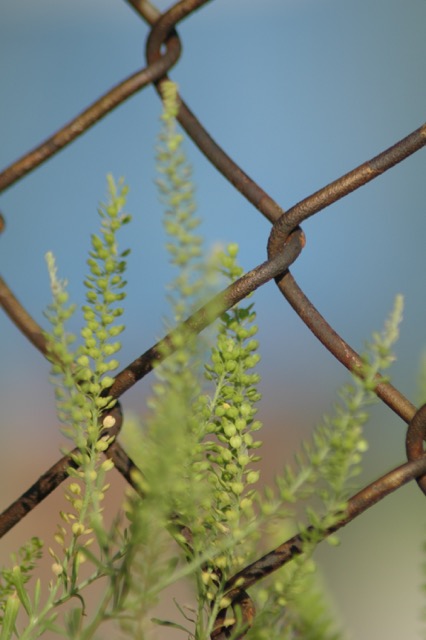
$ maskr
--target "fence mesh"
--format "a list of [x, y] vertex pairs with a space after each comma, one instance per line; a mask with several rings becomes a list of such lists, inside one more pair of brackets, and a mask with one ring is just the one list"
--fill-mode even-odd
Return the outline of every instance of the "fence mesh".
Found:
[[[300, 224], [390, 169], [426, 145], [426, 123], [377, 155], [302, 200], [286, 211], [220, 147], [180, 96], [178, 121], [209, 162], [271, 225], [267, 248], [268, 260], [254, 268], [227, 289], [224, 295], [210, 302], [186, 321], [194, 332], [201, 332], [212, 319], [212, 309], [216, 316], [240, 301], [250, 293], [272, 280], [283, 297], [313, 334], [344, 367], [355, 373], [361, 366], [360, 356], [333, 328], [319, 312], [301, 289], [289, 269], [303, 251], [305, 240]], [[159, 94], [170, 70], [178, 61], [182, 51], [181, 42], [176, 29], [179, 22], [207, 4], [209, 0], [182, 0], [162, 14], [147, 0], [127, 0], [139, 17], [152, 26], [146, 45], [146, 66], [114, 87], [41, 144], [5, 169], [0, 175], [0, 192], [19, 181], [78, 137], [133, 95], [152, 84]], [[424, 406], [417, 411], [413, 404], [396, 388], [379, 376], [375, 390], [378, 397], [407, 424], [407, 461], [364, 488], [349, 500], [346, 515], [331, 529], [324, 532], [324, 537], [347, 524], [387, 495], [415, 479], [426, 494], [426, 458], [423, 453], [423, 443], [426, 433], [426, 412]], [[248, 621], [253, 614], [248, 588], [286, 563], [302, 551], [302, 537], [296, 535], [240, 571], [227, 582], [226, 591], [234, 604], [239, 603]], [[65, 456], [49, 469], [21, 496], [0, 515], [0, 537], [16, 525], [67, 477], [67, 467], [76, 464], [71, 456]], [[46, 357], [46, 341], [42, 329], [25, 309], [4, 280], [0, 280], [0, 299], [5, 312], [37, 350]], [[165, 351], [162, 347], [166, 337], [129, 363], [117, 376], [109, 392], [117, 400], [148, 374]], [[132, 485], [134, 464], [119, 442], [115, 441], [106, 452], [125, 479]], [[121, 423], [121, 411], [117, 407], [113, 412], [118, 433]], [[219, 625], [215, 638], [227, 637]]]

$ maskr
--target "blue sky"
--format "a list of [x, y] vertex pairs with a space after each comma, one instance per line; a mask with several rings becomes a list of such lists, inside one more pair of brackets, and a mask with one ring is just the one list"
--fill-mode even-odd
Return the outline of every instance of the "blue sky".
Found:
[[[424, 79], [426, 4], [425, 0], [233, 0], [214, 0], [178, 27], [183, 41], [183, 56], [170, 76], [179, 83], [182, 95], [209, 131], [247, 173], [286, 208], [387, 147], [422, 124], [425, 119], [426, 85]], [[50, 295], [43, 254], [54, 251], [61, 276], [69, 279], [71, 296], [80, 301], [89, 234], [98, 228], [96, 206], [105, 196], [107, 171], [125, 178], [130, 187], [128, 207], [134, 222], [122, 235], [122, 247], [132, 246], [122, 364], [146, 350], [161, 333], [161, 319], [166, 310], [162, 292], [171, 275], [165, 255], [160, 206], [156, 192], [154, 151], [161, 105], [152, 87], [134, 97], [50, 161], [0, 196], [7, 227], [1, 241], [0, 259], [3, 275], [21, 301], [40, 323]], [[425, 151], [421, 151], [401, 165], [303, 224], [308, 244], [292, 270], [302, 288], [341, 335], [359, 350], [374, 329], [380, 329], [397, 292], [405, 295], [406, 307], [392, 380], [414, 401], [420, 355], [426, 344], [426, 312], [423, 289], [426, 268]], [[5, 166], [52, 133], [110, 87], [144, 65], [144, 44], [148, 29], [125, 2], [118, 0], [0, 0], [0, 125], [1, 129], [0, 168]], [[260, 330], [264, 402], [260, 411], [274, 438], [293, 443], [329, 409], [337, 386], [347, 377], [344, 370], [311, 336], [271, 283], [255, 294]], [[4, 405], [1, 429], [5, 459], [12, 458], [23, 436], [34, 446], [43, 432], [52, 463], [59, 443], [51, 436], [54, 418], [47, 366], [4, 316], [0, 316], [1, 374]], [[193, 167], [206, 245], [239, 241], [242, 266], [248, 271], [265, 259], [270, 224], [219, 176], [188, 139], [185, 147]], [[371, 434], [372, 448], [379, 451], [386, 468], [403, 460], [402, 426], [384, 407]], [[128, 405], [142, 409], [146, 383], [129, 394]], [[385, 636], [396, 639], [395, 624]]]

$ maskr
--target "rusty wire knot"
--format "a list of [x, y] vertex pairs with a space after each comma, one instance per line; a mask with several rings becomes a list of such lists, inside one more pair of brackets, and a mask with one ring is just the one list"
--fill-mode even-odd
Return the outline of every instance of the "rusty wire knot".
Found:
[[[283, 213], [273, 225], [269, 235], [267, 246], [268, 259], [271, 260], [281, 253], [291, 242], [292, 236], [297, 236], [302, 249], [305, 246], [306, 242], [305, 234], [299, 225], [295, 225], [291, 226], [286, 224], [286, 213]], [[275, 278], [277, 284], [289, 270], [287, 269], [282, 273], [278, 274]]]
[[[426, 440], [426, 402], [417, 411], [410, 422], [407, 429], [406, 436], [406, 452], [408, 461], [413, 461], [425, 457], [424, 441]], [[416, 482], [422, 491], [426, 496], [426, 473], [417, 477]]]

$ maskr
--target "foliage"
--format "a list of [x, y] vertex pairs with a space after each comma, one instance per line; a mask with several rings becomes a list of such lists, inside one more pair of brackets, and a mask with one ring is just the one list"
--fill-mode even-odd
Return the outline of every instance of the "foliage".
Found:
[[[38, 580], [32, 593], [26, 585], [40, 555], [41, 543], [35, 539], [19, 552], [12, 569], [3, 569], [0, 582], [1, 638], [36, 638], [49, 629], [68, 638], [91, 639], [106, 621], [115, 621], [128, 638], [145, 638], [152, 625], [153, 608], [166, 587], [183, 580], [191, 586], [197, 606], [188, 611], [178, 602], [179, 621], [153, 620], [156, 624], [178, 628], [197, 640], [210, 638], [218, 613], [231, 607], [226, 591], [226, 581], [275, 543], [297, 529], [303, 533], [303, 553], [255, 591], [259, 613], [246, 638], [311, 638], [329, 640], [340, 637], [327, 607], [311, 553], [326, 531], [342, 517], [367, 445], [362, 430], [368, 416], [365, 409], [374, 399], [375, 374], [390, 366], [403, 306], [399, 296], [383, 333], [374, 335], [357, 376], [342, 390], [332, 416], [326, 417], [296, 458], [296, 464], [286, 466], [273, 487], [259, 488], [258, 451], [262, 444], [256, 435], [262, 426], [256, 418], [259, 376], [255, 369], [259, 359], [253, 303], [240, 304], [220, 316], [206, 362], [206, 345], [182, 321], [205, 300], [206, 288], [216, 281], [232, 282], [243, 273], [237, 262], [238, 246], [231, 244], [205, 264], [192, 180], [182, 146], [183, 136], [176, 130], [177, 96], [175, 84], [164, 84], [164, 107], [157, 157], [159, 194], [164, 205], [168, 255], [178, 273], [169, 286], [171, 340], [164, 343], [162, 363], [156, 369], [147, 418], [126, 417], [122, 438], [141, 471], [132, 477], [138, 491], [129, 490], [121, 513], [108, 528], [103, 516], [102, 504], [109, 486], [105, 478], [113, 464], [101, 456], [112, 441], [101, 416], [114, 402], [106, 395], [119, 362], [114, 358], [121, 346], [116, 339], [125, 327], [117, 322], [123, 311], [127, 252], [118, 253], [117, 234], [130, 217], [123, 212], [128, 188], [108, 177], [109, 202], [100, 206], [101, 232], [92, 236], [80, 345], [72, 347], [77, 337], [68, 333], [66, 324], [77, 308], [69, 303], [65, 282], [58, 279], [53, 254], [47, 255], [53, 300], [46, 313], [52, 329], [47, 335], [59, 418], [64, 425], [63, 431], [77, 449], [65, 496], [71, 507], [62, 513], [54, 538], [59, 550], [51, 547], [53, 579], [45, 589]], [[96, 581], [103, 584], [97, 609], [90, 614], [86, 604], [87, 588]], [[241, 637], [240, 612], [228, 612], [227, 625], [235, 624], [232, 637]], [[18, 607], [24, 608], [26, 623], [17, 622]], [[64, 604], [74, 605], [61, 618], [60, 613]]]

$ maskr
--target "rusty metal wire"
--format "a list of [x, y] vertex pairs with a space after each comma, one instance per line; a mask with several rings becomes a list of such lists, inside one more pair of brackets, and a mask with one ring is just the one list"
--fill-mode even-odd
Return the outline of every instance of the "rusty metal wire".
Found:
[[63, 127], [34, 149], [12, 164], [0, 173], [0, 192], [2, 192], [46, 161], [85, 132], [130, 97], [160, 77], [177, 62], [181, 51], [180, 43], [176, 35], [172, 31], [164, 41], [167, 51], [157, 58], [156, 62], [133, 74], [110, 90]]
[[[407, 457], [409, 461], [421, 460], [424, 459], [424, 442], [426, 439], [426, 404], [423, 404], [415, 414], [410, 423], [407, 429], [406, 436], [406, 449]], [[416, 476], [417, 483], [424, 494], [426, 495], [426, 475]]]
[[[286, 211], [236, 164], [209, 134], [180, 96], [178, 121], [213, 166], [265, 217], [273, 224], [267, 245], [268, 259], [247, 273], [185, 321], [191, 330], [198, 333], [208, 326], [215, 318], [271, 279], [275, 279], [277, 287], [305, 324], [327, 349], [349, 370], [357, 373], [361, 363], [359, 355], [325, 320], [299, 287], [288, 269], [302, 251], [305, 239], [299, 224], [377, 177], [426, 145], [426, 123], [382, 152], [304, 199]], [[119, 83], [44, 142], [5, 169], [0, 175], [0, 192], [8, 188], [69, 144], [138, 91], [153, 83], [160, 95], [168, 72], [177, 61], [181, 53], [181, 43], [175, 29], [178, 23], [211, 0], [180, 0], [162, 15], [148, 0], [125, 0], [152, 27], [146, 45], [146, 67]], [[426, 432], [426, 405], [418, 409], [399, 391], [378, 375], [375, 390], [379, 398], [408, 425], [406, 441], [407, 463], [391, 471], [360, 491], [349, 500], [344, 517], [330, 529], [324, 529], [324, 538], [344, 526], [372, 506], [414, 478], [426, 494], [426, 459], [423, 448]], [[252, 624], [256, 609], [247, 589], [285, 564], [302, 551], [303, 536], [299, 534], [286, 541], [227, 580], [225, 591], [234, 608], [239, 611], [246, 629]], [[28, 490], [0, 515], [0, 538], [47, 496], [68, 476], [66, 468], [76, 466], [75, 451], [64, 457], [46, 471]], [[164, 345], [173, 346], [173, 334], [169, 334], [138, 357], [120, 372], [107, 393], [117, 399], [150, 372], [166, 351]], [[46, 357], [46, 341], [42, 329], [21, 304], [4, 281], [0, 278], [0, 303], [12, 321], [38, 350]], [[116, 439], [106, 452], [119, 472], [133, 486], [132, 471], [137, 468]], [[225, 628], [226, 610], [218, 614], [212, 637], [218, 640], [229, 637], [230, 629]], [[121, 407], [118, 403], [109, 413], [116, 420], [115, 435], [119, 433], [122, 421]], [[1, 217], [0, 231], [4, 227]]]

